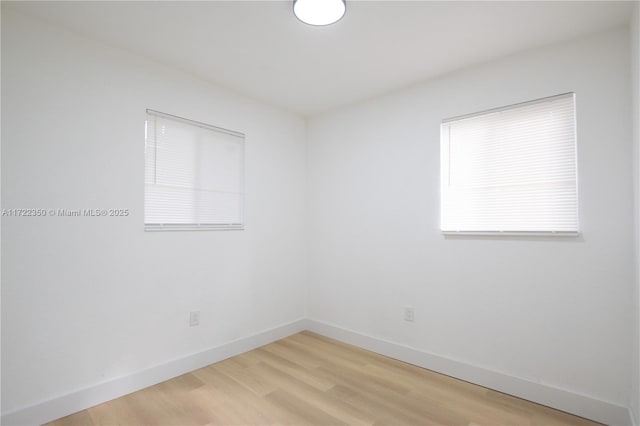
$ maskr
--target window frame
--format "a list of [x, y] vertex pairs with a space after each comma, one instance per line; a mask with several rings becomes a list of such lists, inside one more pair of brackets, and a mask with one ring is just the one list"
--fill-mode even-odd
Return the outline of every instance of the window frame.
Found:
[[[580, 220], [580, 214], [578, 152], [577, 116], [576, 97], [575, 91], [560, 94], [490, 109], [448, 118], [441, 121], [440, 132], [440, 222], [440, 232], [446, 236], [494, 236], [566, 237], [577, 237], [581, 235]], [[444, 201], [445, 181], [448, 177], [450, 163], [445, 167], [445, 159], [449, 163], [449, 142], [445, 140], [445, 126], [453, 122], [515, 109], [523, 107], [571, 97], [573, 105], [573, 136], [575, 176], [575, 230], [568, 231], [548, 230], [544, 231], [538, 230], [468, 230], [462, 229], [458, 230], [444, 229], [444, 218], [445, 210]]]
[[[175, 121], [197, 127], [241, 138], [241, 158], [239, 175], [240, 179], [239, 185], [240, 191], [240, 223], [221, 223], [217, 224], [213, 223], [147, 223], [145, 218], [146, 214], [146, 205], [143, 209], [144, 231], [156, 232], [157, 231], [206, 231], [217, 230], [221, 231], [234, 230], [244, 230], [246, 221], [245, 208], [245, 173], [246, 153], [245, 149], [246, 143], [246, 135], [243, 133], [170, 114], [151, 109], [146, 109], [145, 128], [145, 175], [146, 171], [147, 142], [148, 138], [147, 125], [149, 121], [149, 116]], [[146, 182], [144, 185], [144, 202], [146, 203]]]

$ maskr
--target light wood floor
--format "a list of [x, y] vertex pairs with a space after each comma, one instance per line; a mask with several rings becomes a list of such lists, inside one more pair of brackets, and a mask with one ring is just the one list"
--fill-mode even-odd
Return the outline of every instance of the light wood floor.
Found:
[[48, 425], [177, 425], [406, 425], [597, 425], [590, 421], [382, 356], [309, 332], [303, 332], [271, 344], [55, 421]]

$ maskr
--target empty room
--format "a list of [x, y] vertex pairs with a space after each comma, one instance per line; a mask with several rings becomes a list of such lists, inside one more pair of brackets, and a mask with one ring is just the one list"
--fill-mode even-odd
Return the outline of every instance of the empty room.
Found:
[[640, 1], [415, 1], [315, 0], [211, 1], [2, 1], [1, 6], [1, 371], [1, 425], [99, 426], [328, 425], [640, 425]]

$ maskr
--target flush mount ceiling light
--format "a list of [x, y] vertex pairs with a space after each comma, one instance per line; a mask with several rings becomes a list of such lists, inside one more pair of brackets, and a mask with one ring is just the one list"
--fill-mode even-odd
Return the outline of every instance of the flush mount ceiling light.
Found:
[[346, 0], [294, 0], [293, 7], [295, 16], [303, 22], [311, 25], [322, 26], [332, 24], [338, 21], [344, 16], [346, 9]]

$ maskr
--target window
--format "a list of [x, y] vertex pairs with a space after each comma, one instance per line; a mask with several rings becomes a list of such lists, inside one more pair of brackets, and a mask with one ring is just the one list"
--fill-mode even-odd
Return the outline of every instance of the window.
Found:
[[243, 227], [243, 191], [244, 135], [239, 133], [153, 111], [148, 109], [145, 131], [145, 205], [144, 218], [146, 230], [193, 229], [230, 229]]
[[577, 177], [574, 94], [570, 93], [461, 117], [444, 120], [441, 126], [441, 229], [446, 233], [484, 233], [577, 235], [578, 229]]

